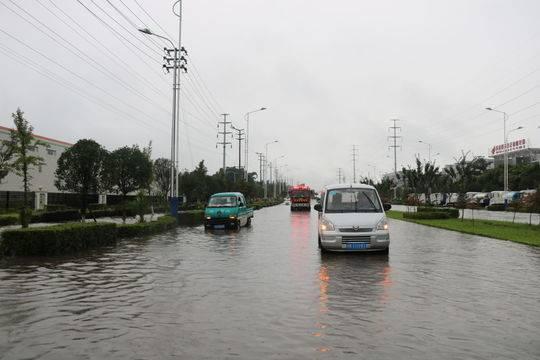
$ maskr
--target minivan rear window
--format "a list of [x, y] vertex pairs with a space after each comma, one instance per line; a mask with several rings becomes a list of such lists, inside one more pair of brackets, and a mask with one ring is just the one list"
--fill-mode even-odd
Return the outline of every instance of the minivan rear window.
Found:
[[344, 188], [346, 189], [334, 189], [327, 191], [325, 198], [326, 202], [325, 213], [343, 213], [366, 212], [382, 212], [382, 207], [378, 197], [376, 191], [372, 189]]

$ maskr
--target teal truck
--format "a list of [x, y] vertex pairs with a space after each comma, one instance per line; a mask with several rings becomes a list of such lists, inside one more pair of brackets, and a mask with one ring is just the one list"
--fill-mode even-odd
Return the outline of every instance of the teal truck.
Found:
[[225, 192], [223, 193], [216, 193], [211, 196], [205, 210], [205, 228], [222, 229], [231, 228], [238, 229], [242, 226], [250, 226], [254, 215], [253, 208], [248, 208], [243, 194], [238, 192]]

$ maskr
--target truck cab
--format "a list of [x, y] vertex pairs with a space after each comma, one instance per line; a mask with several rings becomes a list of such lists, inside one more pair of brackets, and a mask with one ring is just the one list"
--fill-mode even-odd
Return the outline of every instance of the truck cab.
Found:
[[223, 193], [216, 193], [211, 196], [205, 209], [205, 223], [204, 221], [205, 228], [212, 229], [238, 229], [243, 226], [250, 226], [253, 216], [253, 208], [248, 208], [245, 198], [243, 194], [238, 192], [225, 192]]

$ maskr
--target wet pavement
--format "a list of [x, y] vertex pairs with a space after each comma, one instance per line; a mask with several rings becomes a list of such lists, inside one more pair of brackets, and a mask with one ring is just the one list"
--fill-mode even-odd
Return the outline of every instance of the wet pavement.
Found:
[[83, 255], [59, 258], [3, 260], [0, 264], [0, 359], [373, 359], [540, 359], [540, 249], [518, 244], [456, 233], [399, 221], [390, 221], [392, 242], [389, 255], [362, 255], [340, 254], [321, 256], [316, 246], [316, 213], [290, 212], [286, 206], [281, 205], [256, 212], [252, 228], [229, 233], [206, 233], [202, 227], [182, 228], [154, 237], [124, 241], [115, 246], [92, 251]]

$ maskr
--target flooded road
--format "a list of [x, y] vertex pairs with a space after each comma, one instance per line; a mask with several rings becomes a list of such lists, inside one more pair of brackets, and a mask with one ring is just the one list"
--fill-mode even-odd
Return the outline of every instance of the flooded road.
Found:
[[151, 238], [127, 241], [79, 256], [50, 259], [11, 260], [0, 262], [0, 359], [367, 359], [539, 359], [540, 352], [540, 249], [518, 244], [450, 232], [399, 221], [391, 221], [391, 246], [389, 255], [320, 255], [316, 242], [316, 213], [290, 212], [287, 206], [281, 205], [256, 212], [252, 228], [235, 233], [207, 233], [201, 228], [182, 228]]

